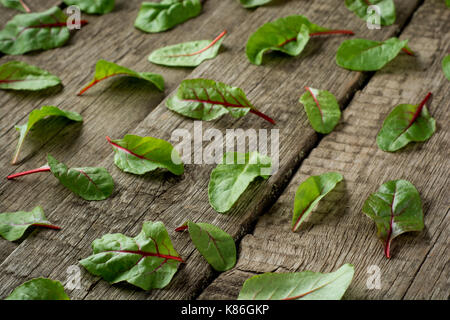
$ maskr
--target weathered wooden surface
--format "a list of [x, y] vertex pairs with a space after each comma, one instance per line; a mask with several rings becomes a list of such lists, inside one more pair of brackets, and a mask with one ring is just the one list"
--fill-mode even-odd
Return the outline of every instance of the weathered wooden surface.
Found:
[[[307, 15], [313, 22], [334, 28], [354, 29], [360, 37], [368, 37], [381, 40], [396, 34], [412, 13], [419, 1], [398, 2], [398, 25], [376, 31], [367, 30], [364, 23], [345, 9], [340, 1], [289, 1], [251, 11], [243, 10], [238, 3], [209, 0], [202, 15], [166, 33], [154, 35], [145, 35], [131, 27], [139, 6], [133, 1], [122, 1], [114, 14], [90, 18], [90, 28], [79, 31], [69, 46], [25, 57], [30, 62], [53, 71], [55, 52], [61, 57], [60, 70], [75, 69], [73, 74], [62, 74], [66, 89], [53, 97], [42, 97], [42, 103], [53, 104], [83, 112], [85, 123], [81, 132], [68, 128], [26, 159], [15, 171], [42, 165], [45, 154], [49, 152], [70, 165], [101, 165], [107, 167], [114, 176], [116, 187], [113, 197], [103, 202], [87, 202], [77, 198], [62, 187], [50, 176], [28, 177], [16, 182], [3, 183], [0, 187], [1, 209], [16, 210], [41, 204], [52, 221], [64, 227], [61, 232], [36, 231], [16, 248], [0, 266], [0, 297], [6, 296], [15, 286], [33, 277], [44, 276], [65, 281], [67, 267], [90, 254], [90, 242], [106, 233], [121, 232], [133, 237], [140, 229], [144, 220], [160, 220], [165, 223], [177, 249], [188, 262], [179, 269], [170, 286], [164, 289], [145, 292], [124, 284], [112, 286], [82, 270], [82, 289], [69, 292], [73, 299], [101, 299], [110, 298], [139, 299], [171, 299], [194, 298], [216, 276], [200, 255], [196, 252], [185, 234], [174, 234], [173, 229], [188, 219], [217, 224], [238, 239], [247, 233], [254, 220], [274, 202], [306, 154], [317, 142], [319, 138], [310, 127], [297, 101], [304, 85], [326, 88], [335, 94], [343, 107], [369, 75], [339, 69], [334, 63], [334, 54], [343, 37], [314, 39], [301, 57], [289, 58], [279, 55], [270, 55], [263, 66], [258, 67], [248, 64], [244, 54], [245, 40], [259, 25], [279, 17], [297, 13]], [[169, 83], [168, 94], [190, 70], [154, 67], [146, 62], [146, 57], [151, 50], [161, 46], [186, 40], [212, 38], [226, 27], [231, 33], [225, 44], [225, 49], [215, 60], [204, 62], [189, 77], [205, 77], [242, 87], [252, 101], [263, 111], [274, 117], [280, 130], [281, 150], [280, 171], [266, 182], [253, 185], [229, 215], [217, 215], [208, 204], [206, 188], [212, 166], [188, 166], [183, 178], [176, 178], [163, 171], [141, 177], [126, 175], [114, 167], [110, 148], [103, 139], [106, 134], [116, 138], [130, 132], [167, 139], [176, 128], [192, 129], [193, 121], [167, 111], [163, 102], [141, 122], [144, 117], [164, 97], [151, 88], [127, 82], [114, 85], [101, 84], [94, 88], [83, 98], [74, 97], [75, 92], [91, 78], [94, 64], [98, 58], [105, 58], [140, 71], [154, 71], [163, 73]], [[10, 129], [2, 138], [2, 145], [8, 145], [0, 161], [8, 164], [16, 137], [11, 126], [21, 121], [28, 112], [35, 107], [35, 98], [22, 105], [21, 96], [15, 99], [17, 107], [25, 109], [21, 117], [4, 122], [2, 116], [2, 125]], [[228, 128], [272, 128], [251, 114], [237, 121], [228, 117], [209, 123], [203, 123], [203, 128], [217, 128], [224, 132]], [[117, 20], [129, 22], [129, 28], [116, 28]], [[12, 172], [10, 165], [0, 168], [2, 174]], [[8, 116], [13, 117], [12, 107], [8, 101]], [[80, 54], [76, 62], [71, 61], [74, 54]]]
[[[450, 202], [449, 179], [450, 103], [450, 85], [441, 71], [441, 61], [449, 51], [450, 34], [442, 31], [450, 29], [450, 12], [441, 1], [425, 1], [400, 38], [407, 39], [418, 57], [401, 56], [374, 76], [362, 92], [358, 92], [343, 115], [343, 119], [334, 132], [325, 137], [304, 161], [286, 190], [273, 207], [259, 219], [252, 234], [245, 236], [240, 245], [239, 261], [235, 269], [221, 275], [201, 294], [200, 299], [235, 299], [244, 281], [257, 273], [268, 272], [290, 272], [308, 270], [326, 272], [333, 271], [345, 263], [354, 263], [356, 272], [354, 280], [344, 298], [351, 299], [448, 299], [450, 294], [449, 277], [449, 214]], [[381, 184], [394, 179], [405, 179], [411, 181], [418, 189], [422, 197], [426, 229], [419, 233], [407, 233], [393, 240], [392, 259], [384, 258], [382, 247], [376, 236], [375, 224], [362, 213], [361, 209], [369, 194], [375, 192]], [[434, 97], [429, 109], [438, 124], [436, 134], [426, 143], [413, 144], [395, 154], [381, 151], [376, 144], [376, 136], [385, 118], [395, 105], [402, 103], [419, 103], [429, 91], [433, 92]], [[297, 233], [290, 231], [293, 203], [295, 192], [300, 183], [311, 175], [321, 174], [329, 171], [335, 171], [343, 174], [345, 180], [319, 206]], [[366, 284], [371, 274], [367, 272], [370, 266], [379, 266], [381, 273], [381, 289], [369, 289]]]

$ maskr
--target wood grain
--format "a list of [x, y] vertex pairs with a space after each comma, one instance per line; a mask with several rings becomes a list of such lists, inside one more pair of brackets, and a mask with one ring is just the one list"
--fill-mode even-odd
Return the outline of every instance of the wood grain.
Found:
[[[71, 140], [74, 134], [67, 129], [39, 150], [41, 160], [48, 151], [70, 165], [101, 165], [107, 167], [115, 177], [116, 187], [113, 197], [103, 202], [86, 202], [76, 198], [49, 176], [29, 177], [0, 187], [1, 202], [7, 207], [38, 199], [44, 203], [50, 220], [65, 227], [61, 232], [40, 231], [32, 234], [1, 264], [0, 296], [5, 296], [17, 285], [32, 277], [43, 276], [65, 281], [67, 268], [91, 253], [90, 245], [92, 241], [106, 233], [120, 232], [134, 237], [146, 220], [160, 220], [165, 223], [177, 249], [188, 263], [182, 266], [169, 286], [165, 289], [145, 292], [124, 284], [112, 286], [82, 270], [82, 289], [69, 292], [72, 299], [183, 299], [196, 297], [215, 275], [209, 266], [195, 250], [185, 234], [174, 234], [173, 229], [188, 219], [216, 224], [237, 239], [245, 235], [254, 221], [279, 195], [308, 151], [316, 144], [319, 138], [310, 127], [298, 101], [303, 85], [325, 88], [335, 94], [343, 107], [369, 75], [339, 69], [334, 63], [334, 54], [339, 44], [345, 37], [315, 38], [302, 55], [294, 59], [271, 53], [261, 67], [250, 65], [244, 54], [245, 40], [260, 25], [273, 19], [295, 13], [304, 14], [316, 23], [333, 28], [355, 29], [359, 36], [383, 39], [396, 34], [414, 10], [418, 1], [399, 4], [398, 25], [374, 32], [366, 29], [365, 24], [346, 10], [340, 1], [324, 1], [313, 2], [291, 1], [275, 6], [261, 7], [254, 11], [245, 11], [237, 2], [229, 3], [208, 1], [206, 5], [217, 6], [213, 13], [201, 24], [203, 32], [212, 26], [222, 29], [225, 23], [230, 26], [230, 36], [225, 42], [226, 50], [214, 60], [203, 63], [189, 76], [210, 78], [243, 88], [251, 101], [263, 111], [274, 117], [280, 130], [280, 170], [266, 182], [255, 183], [228, 215], [219, 215], [209, 207], [206, 190], [212, 165], [187, 166], [184, 177], [176, 178], [163, 171], [141, 177], [122, 174], [112, 163], [112, 153], [106, 143], [98, 144], [106, 133], [118, 138], [130, 130], [118, 126], [120, 121], [130, 116], [131, 108], [141, 106], [142, 100], [134, 105], [128, 91], [119, 95], [110, 90], [100, 97], [93, 94], [88, 116], [92, 125], [83, 129], [82, 134], [89, 134], [89, 140], [74, 139], [69, 146], [63, 143]], [[167, 110], [163, 102], [133, 129], [133, 133], [169, 139], [174, 129], [181, 128], [192, 130], [193, 121], [177, 115]], [[229, 128], [273, 128], [251, 114], [237, 121], [227, 117], [203, 125], [204, 129], [216, 128], [224, 132]], [[130, 108], [116, 113], [113, 121], [95, 108], [100, 103], [102, 109], [111, 104]], [[143, 47], [139, 47], [134, 54], [125, 54], [123, 61], [136, 57], [142, 58]], [[188, 29], [179, 32], [181, 39], [200, 17], [182, 25]], [[154, 35], [153, 40], [160, 39], [162, 35]], [[94, 129], [103, 134], [90, 134]], [[26, 162], [27, 168], [34, 158]], [[175, 33], [180, 27], [169, 32]], [[193, 155], [199, 151], [194, 148]]]
[[[450, 103], [450, 87], [441, 70], [441, 61], [449, 50], [450, 34], [441, 30], [449, 30], [450, 12], [441, 1], [431, 0], [422, 5], [400, 38], [410, 40], [410, 45], [416, 53], [416, 57], [401, 55], [373, 77], [363, 91], [358, 93], [344, 112], [342, 121], [334, 132], [325, 137], [304, 161], [286, 190], [273, 207], [259, 219], [252, 234], [246, 235], [241, 242], [239, 259], [235, 269], [221, 275], [200, 295], [199, 299], [236, 299], [244, 281], [254, 274], [266, 272], [290, 272], [308, 270], [324, 272], [334, 271], [344, 263], [355, 264], [355, 277], [344, 298], [353, 299], [448, 299], [450, 291], [449, 280], [449, 214], [450, 202], [449, 180]], [[422, 198], [425, 224], [425, 231], [404, 234], [393, 240], [392, 259], [384, 258], [382, 246], [376, 236], [374, 222], [366, 217], [361, 211], [364, 201], [384, 183], [395, 179], [407, 179], [416, 186]], [[376, 137], [383, 121], [393, 107], [401, 103], [418, 104], [429, 91], [433, 92], [434, 98], [428, 108], [437, 122], [437, 131], [430, 140], [424, 143], [415, 143], [396, 153], [381, 152], [376, 143]], [[343, 174], [345, 181], [326, 197], [297, 233], [290, 232], [293, 203], [296, 189], [307, 177], [334, 170]], [[381, 273], [381, 289], [369, 289], [366, 284], [370, 279], [369, 266], [377, 266]]]

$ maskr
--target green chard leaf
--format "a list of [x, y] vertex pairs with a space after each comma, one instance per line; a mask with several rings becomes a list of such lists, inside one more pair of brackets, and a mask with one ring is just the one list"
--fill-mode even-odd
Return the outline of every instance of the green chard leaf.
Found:
[[240, 4], [241, 3], [243, 7], [248, 8], [252, 8], [264, 5], [265, 4], [269, 3], [273, 0], [240, 0]]
[[112, 284], [124, 281], [139, 287], [145, 290], [149, 290], [155, 288], [163, 288], [168, 285], [176, 272], [179, 264], [183, 261], [173, 247], [167, 231], [162, 222], [145, 222], [141, 232], [134, 239], [121, 234], [108, 234], [99, 239], [97, 239], [92, 243], [93, 255], [80, 261], [81, 265], [94, 275], [100, 276], [107, 281]]
[[24, 0], [0, 0], [0, 4], [1, 4], [5, 7], [14, 9], [24, 12], [30, 13], [31, 11], [27, 5], [26, 4]]
[[199, 65], [206, 60], [215, 58], [218, 54], [222, 42], [227, 32], [223, 31], [214, 41], [206, 40], [187, 42], [182, 43], [161, 48], [152, 52], [148, 59], [153, 63], [166, 66], [189, 67], [194, 67]]
[[5, 300], [70, 300], [69, 296], [65, 293], [63, 285], [58, 281], [53, 280], [44, 278], [36, 278], [26, 282], [14, 289], [14, 290]]
[[108, 136], [107, 139], [112, 146], [115, 152], [114, 162], [122, 170], [126, 172], [141, 175], [159, 168], [164, 168], [176, 175], [182, 175], [184, 172], [184, 166], [178, 153], [169, 142], [159, 139], [151, 137], [142, 137], [135, 135], [126, 135], [122, 140], [111, 140]]
[[0, 89], [19, 90], [32, 90], [32, 91], [45, 89], [51, 87], [61, 84], [61, 80], [57, 76], [53, 75], [47, 71], [20, 61], [10, 61], [0, 66]]
[[443, 71], [447, 79], [450, 81], [450, 55], [448, 55], [443, 59], [442, 64]]
[[301, 96], [300, 101], [303, 104], [309, 120], [314, 130], [323, 134], [327, 134], [331, 132], [339, 122], [341, 115], [339, 105], [334, 95], [327, 91], [315, 89], [308, 87], [304, 88], [308, 91]]
[[154, 33], [165, 31], [192, 18], [197, 16], [201, 13], [202, 7], [200, 0], [163, 0], [159, 3], [151, 2], [143, 2], [135, 22], [135, 27], [145, 32]]
[[328, 193], [334, 189], [339, 182], [343, 180], [343, 176], [341, 174], [334, 172], [329, 172], [318, 176], [312, 176], [305, 180], [297, 189], [294, 202], [294, 210], [292, 222], [292, 231], [296, 231], [304, 220], [308, 217], [317, 206], [321, 199], [323, 199]]
[[114, 182], [111, 176], [105, 168], [97, 167], [69, 168], [64, 164], [59, 162], [49, 154], [48, 157], [48, 165], [44, 166], [40, 168], [11, 175], [7, 177], [8, 180], [12, 180], [19, 177], [42, 172], [50, 172], [67, 188], [85, 200], [103, 200], [107, 198], [111, 195], [114, 188]]
[[85, 87], [77, 94], [80, 96], [92, 87], [98, 83], [108, 78], [119, 75], [127, 76], [136, 78], [144, 80], [149, 82], [155, 85], [160, 91], [164, 91], [164, 79], [161, 75], [147, 72], [139, 73], [111, 62], [104, 60], [99, 60], [96, 64], [94, 79]]
[[106, 199], [111, 195], [114, 188], [114, 182], [111, 176], [105, 168], [97, 167], [69, 168], [64, 164], [59, 162], [49, 154], [48, 156], [48, 164], [51, 171], [58, 180], [67, 188], [85, 200], [102, 200]]
[[350, 264], [345, 264], [335, 272], [329, 273], [323, 273], [307, 271], [295, 273], [266, 273], [261, 275], [257, 275], [245, 281], [242, 289], [237, 300], [340, 300], [351, 283], [354, 275], [354, 267]]
[[236, 263], [236, 246], [232, 237], [221, 229], [213, 225], [205, 223], [196, 223], [189, 221], [182, 226], [176, 229], [176, 231], [182, 231], [187, 229], [195, 246], [211, 266], [217, 271], [226, 271], [234, 267]]
[[215, 210], [220, 213], [224, 213], [230, 210], [240, 197], [245, 191], [252, 181], [259, 177], [267, 180], [271, 174], [271, 160], [269, 156], [262, 155], [255, 151], [248, 153], [229, 152], [224, 155], [223, 163], [219, 165], [212, 171], [208, 187], [209, 202]]
[[346, 69], [357, 71], [374, 71], [379, 70], [396, 57], [403, 50], [412, 56], [412, 53], [407, 46], [408, 40], [400, 40], [394, 37], [383, 42], [361, 39], [357, 39], [347, 40], [342, 43], [337, 52], [336, 61], [339, 66]]
[[54, 225], [47, 220], [41, 207], [35, 207], [31, 212], [27, 212], [21, 211], [9, 213], [0, 213], [0, 235], [7, 240], [11, 241], [15, 241], [21, 238], [27, 229], [32, 226], [48, 228], [57, 230], [62, 229]]
[[29, 115], [27, 123], [23, 125], [19, 125], [15, 127], [20, 135], [19, 139], [13, 159], [12, 164], [15, 164], [18, 160], [20, 151], [28, 134], [38, 122], [51, 117], [63, 117], [69, 120], [82, 123], [83, 119], [80, 114], [75, 112], [65, 111], [58, 108], [54, 106], [44, 106], [40, 109], [37, 109], [32, 111]]
[[354, 12], [357, 16], [366, 21], [371, 21], [369, 22], [376, 23], [372, 17], [378, 13], [369, 11], [369, 7], [374, 5], [378, 7], [380, 11], [380, 24], [384, 26], [388, 26], [394, 24], [396, 19], [396, 15], [395, 4], [393, 0], [346, 0], [345, 4], [348, 9]]
[[[59, 7], [52, 7], [46, 11], [38, 13], [30, 13], [17, 15], [7, 23], [4, 29], [0, 31], [0, 51], [6, 54], [13, 55], [17, 55], [40, 49], [45, 50], [51, 49], [62, 46], [69, 40], [70, 34], [67, 24], [67, 17]], [[84, 20], [80, 23], [85, 24]]]
[[80, 10], [89, 14], [105, 14], [111, 12], [114, 8], [115, 4], [115, 0], [63, 0], [65, 4], [69, 5], [74, 5], [80, 7]]
[[220, 82], [216, 82], [212, 80], [204, 79], [190, 79], [182, 81], [176, 94], [169, 98], [166, 102], [167, 107], [171, 110], [178, 113], [191, 118], [207, 121], [213, 120], [219, 118], [223, 115], [229, 113], [232, 117], [238, 118], [243, 116], [250, 112], [257, 115], [273, 124], [276, 124], [271, 118], [257, 110], [247, 99], [245, 94], [240, 88], [232, 87]]
[[246, 53], [249, 61], [254, 64], [261, 65], [264, 53], [270, 50], [275, 51], [279, 51], [292, 56], [297, 56], [303, 51], [311, 36], [327, 34], [353, 34], [353, 32], [348, 30], [332, 30], [324, 28], [312, 23], [305, 17], [301, 15], [296, 15], [279, 19], [265, 24], [249, 37], [246, 47]]
[[423, 218], [422, 205], [419, 193], [413, 184], [405, 180], [393, 180], [382, 185], [376, 193], [371, 194], [364, 204], [363, 211], [369, 218], [373, 219], [377, 227], [377, 235], [382, 241], [384, 245], [384, 251], [387, 258], [391, 258], [390, 249], [392, 240], [396, 237], [406, 232], [423, 230], [424, 226]]
[[431, 117], [425, 105], [431, 96], [430, 92], [426, 97], [419, 105], [403, 104], [397, 106], [387, 117], [384, 121], [382, 128], [377, 137], [377, 143], [381, 150], [392, 152], [399, 150], [411, 142], [422, 142], [427, 140], [432, 136], [436, 129], [436, 124], [435, 119]]

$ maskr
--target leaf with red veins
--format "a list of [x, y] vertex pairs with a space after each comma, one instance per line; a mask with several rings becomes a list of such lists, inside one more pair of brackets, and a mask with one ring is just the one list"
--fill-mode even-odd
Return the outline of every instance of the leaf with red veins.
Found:
[[95, 85], [100, 82], [111, 77], [118, 76], [125, 76], [132, 77], [147, 81], [151, 83], [157, 87], [160, 91], [164, 91], [164, 79], [161, 75], [147, 72], [139, 73], [111, 62], [104, 60], [99, 60], [96, 65], [94, 79], [77, 94], [80, 96]]
[[141, 232], [134, 239], [121, 234], [108, 234], [99, 239], [97, 239], [92, 243], [93, 255], [81, 260], [80, 264], [93, 274], [101, 277], [110, 283], [116, 283], [124, 281], [146, 290], [157, 288], [163, 288], [168, 285], [176, 272], [179, 264], [184, 262], [173, 247], [172, 243], [163, 222], [145, 222]]
[[434, 118], [432, 118], [426, 106], [431, 96], [430, 92], [419, 105], [403, 104], [396, 106], [383, 122], [383, 125], [377, 137], [377, 143], [381, 150], [392, 152], [396, 151], [404, 147], [411, 142], [423, 142], [429, 139], [434, 133], [436, 129], [436, 122]]
[[314, 130], [320, 133], [327, 134], [331, 132], [339, 122], [341, 115], [340, 107], [334, 95], [327, 91], [315, 89], [308, 87], [304, 88], [308, 91], [300, 97], [300, 103], [303, 104], [309, 120]]
[[237, 300], [340, 300], [351, 283], [354, 275], [354, 265], [346, 264], [334, 272], [328, 273], [323, 273], [307, 271], [291, 273], [266, 273], [252, 277], [245, 281], [242, 289]]
[[[395, 4], [393, 0], [345, 0], [345, 4], [348, 9], [356, 14], [360, 18], [373, 24], [377, 24], [378, 23], [383, 26], [387, 26], [391, 25], [395, 23], [396, 17], [396, 13]], [[377, 10], [370, 8], [368, 8], [372, 6], [376, 6]]]
[[[67, 17], [59, 7], [52, 7], [46, 11], [37, 13], [19, 14], [7, 23], [3, 30], [0, 31], [0, 51], [6, 54], [13, 55], [17, 55], [36, 50], [47, 50], [62, 46], [70, 39], [70, 31], [67, 26]], [[86, 21], [82, 21], [82, 25], [86, 24]]]
[[22, 211], [7, 213], [0, 213], [0, 235], [7, 240], [11, 241], [15, 241], [21, 238], [29, 227], [33, 226], [52, 229], [56, 230], [60, 230], [61, 228], [50, 223], [46, 218], [43, 209], [40, 207], [36, 207], [30, 212], [26, 212]]
[[9, 8], [18, 10], [22, 12], [30, 13], [31, 11], [27, 4], [26, 5], [25, 0], [0, 0], [0, 4], [1, 4], [6, 7]]
[[213, 40], [203, 40], [180, 43], [175, 45], [167, 46], [153, 51], [149, 57], [149, 61], [156, 64], [167, 66], [190, 67], [196, 67], [206, 60], [215, 58], [218, 55], [221, 44], [227, 32], [228, 31], [223, 31], [220, 35]]
[[47, 71], [20, 61], [10, 61], [0, 66], [0, 89], [11, 90], [32, 90], [32, 91], [45, 89], [51, 87], [61, 84], [61, 80], [57, 76], [53, 75]]
[[382, 185], [376, 193], [371, 194], [364, 204], [363, 211], [368, 217], [374, 220], [377, 228], [377, 235], [383, 243], [385, 254], [387, 258], [391, 257], [390, 249], [392, 240], [396, 237], [406, 232], [423, 230], [424, 226], [423, 218], [422, 203], [417, 189], [409, 182], [405, 180], [393, 180]]
[[275, 121], [255, 108], [248, 100], [244, 92], [239, 88], [229, 86], [223, 83], [205, 79], [189, 79], [183, 81], [178, 89], [177, 94], [173, 96], [166, 101], [166, 105], [170, 110], [191, 118], [209, 121], [219, 118], [225, 114], [229, 114], [236, 118], [242, 117], [249, 112], [254, 114], [275, 125]]

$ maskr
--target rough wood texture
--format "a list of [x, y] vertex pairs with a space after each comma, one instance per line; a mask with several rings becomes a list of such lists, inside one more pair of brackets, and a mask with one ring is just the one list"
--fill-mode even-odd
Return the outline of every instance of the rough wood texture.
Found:
[[[355, 264], [356, 273], [354, 280], [344, 298], [351, 299], [448, 299], [450, 291], [449, 280], [449, 198], [449, 153], [450, 87], [441, 70], [441, 61], [449, 50], [450, 33], [441, 32], [450, 28], [450, 12], [441, 1], [425, 1], [400, 37], [408, 40], [418, 57], [401, 56], [374, 76], [362, 92], [358, 92], [343, 115], [343, 119], [334, 132], [325, 137], [304, 161], [286, 190], [273, 207], [259, 219], [252, 234], [245, 236], [241, 242], [239, 260], [235, 269], [221, 275], [201, 294], [200, 299], [236, 299], [244, 281], [256, 273], [269, 272], [290, 272], [308, 270], [327, 272], [333, 271], [345, 263]], [[405, 179], [411, 181], [421, 193], [425, 218], [425, 230], [420, 233], [407, 233], [393, 240], [392, 259], [384, 258], [382, 247], [376, 235], [374, 222], [364, 215], [361, 209], [369, 194], [375, 192], [382, 183], [395, 179]], [[438, 124], [436, 133], [428, 142], [410, 145], [397, 153], [387, 153], [380, 150], [376, 143], [376, 136], [385, 118], [395, 105], [402, 103], [419, 103], [429, 91], [433, 91], [434, 97], [429, 109]], [[345, 182], [323, 200], [310, 218], [302, 225], [296, 234], [290, 231], [294, 195], [297, 188], [308, 176], [334, 171], [344, 174]], [[368, 267], [375, 265], [381, 269], [381, 289], [368, 289], [366, 283], [369, 279]]]
[[[259, 25], [276, 18], [296, 13], [304, 14], [316, 23], [333, 28], [344, 28], [356, 30], [359, 36], [382, 40], [396, 34], [412, 13], [419, 1], [398, 3], [398, 25], [372, 32], [342, 5], [341, 1], [289, 1], [251, 11], [243, 10], [237, 1], [229, 2], [209, 0], [202, 15], [167, 33], [152, 35], [144, 35], [130, 27], [137, 11], [131, 1], [123, 4], [129, 11], [130, 28], [123, 33], [115, 27], [110, 29], [112, 39], [101, 56], [141, 71], [159, 70], [155, 67], [145, 67], [145, 57], [153, 48], [185, 40], [189, 31], [196, 33], [190, 39], [214, 37], [206, 33], [214, 25], [214, 36], [227, 27], [230, 33], [223, 52], [214, 60], [203, 63], [189, 76], [212, 78], [244, 89], [251, 101], [263, 111], [274, 117], [280, 130], [280, 171], [266, 182], [254, 184], [229, 215], [219, 215], [209, 206], [206, 189], [212, 166], [187, 166], [185, 175], [178, 179], [163, 171], [139, 177], [124, 174], [112, 165], [112, 152], [104, 141], [104, 135], [119, 137], [126, 133], [144, 117], [140, 114], [126, 125], [121, 125], [138, 108], [154, 106], [156, 92], [120, 84], [114, 88], [96, 87], [84, 98], [72, 97], [76, 90], [90, 79], [94, 63], [99, 57], [99, 44], [79, 32], [74, 47], [80, 41], [87, 41], [82, 48], [92, 53], [90, 68], [84, 65], [84, 55], [74, 69], [82, 71], [65, 85], [73, 91], [54, 99], [68, 105], [68, 98], [75, 110], [82, 111], [86, 121], [81, 133], [68, 129], [44, 145], [37, 155], [26, 160], [16, 171], [41, 165], [47, 151], [70, 165], [101, 165], [107, 167], [114, 176], [116, 187], [113, 197], [103, 202], [88, 202], [80, 200], [62, 187], [51, 176], [29, 177], [13, 183], [3, 183], [0, 187], [1, 204], [6, 208], [38, 202], [43, 204], [50, 220], [65, 227], [61, 232], [37, 231], [25, 240], [0, 266], [0, 298], [6, 295], [15, 287], [31, 277], [43, 276], [66, 281], [66, 269], [91, 253], [90, 245], [92, 241], [106, 233], [120, 232], [134, 237], [146, 220], [160, 220], [165, 223], [177, 249], [188, 262], [179, 269], [170, 286], [164, 289], [145, 292], [124, 284], [112, 286], [82, 270], [82, 289], [69, 292], [73, 299], [103, 299], [107, 298], [142, 299], [178, 299], [195, 297], [215, 275], [184, 234], [174, 234], [173, 229], [188, 219], [216, 224], [238, 239], [247, 233], [249, 227], [268, 205], [272, 204], [293, 174], [305, 155], [318, 141], [318, 137], [310, 127], [298, 101], [299, 91], [305, 85], [326, 88], [335, 94], [343, 107], [368, 75], [346, 71], [334, 65], [334, 54], [343, 37], [313, 39], [300, 57], [290, 58], [276, 54], [269, 55], [262, 67], [250, 65], [244, 54], [245, 40]], [[175, 128], [192, 129], [193, 121], [179, 116], [167, 110], [163, 102], [131, 132], [168, 139]], [[203, 123], [203, 128], [217, 128], [224, 132], [228, 128], [273, 128], [253, 115], [249, 115], [237, 121], [228, 117], [209, 123]], [[166, 77], [173, 72], [188, 72], [165, 68], [162, 72]], [[173, 83], [168, 92], [182, 79], [173, 75]], [[47, 54], [49, 66], [52, 55], [47, 51], [38, 55]], [[7, 135], [10, 142], [15, 140], [10, 130]], [[104, 32], [102, 28], [93, 28], [91, 32]], [[66, 52], [67, 59], [77, 52]], [[17, 121], [9, 120], [8, 127]], [[168, 36], [172, 40], [163, 44]], [[97, 18], [106, 19], [109, 15]]]

